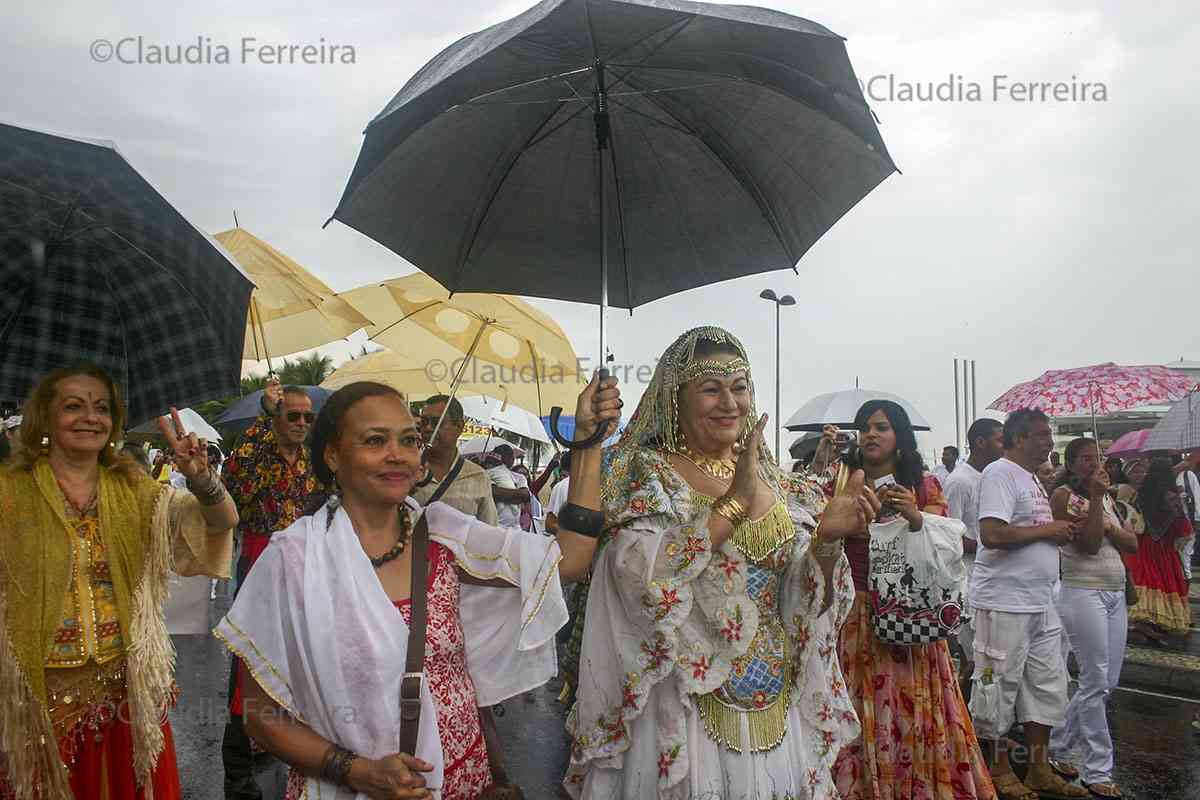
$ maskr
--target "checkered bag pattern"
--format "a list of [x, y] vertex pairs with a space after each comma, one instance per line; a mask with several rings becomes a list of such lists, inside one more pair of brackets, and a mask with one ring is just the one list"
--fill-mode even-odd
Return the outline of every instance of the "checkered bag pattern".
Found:
[[920, 531], [911, 533], [907, 522], [901, 518], [871, 525], [870, 562], [868, 584], [873, 630], [879, 639], [890, 644], [909, 646], [929, 644], [955, 635], [962, 624], [967, 571], [962, 561], [962, 537], [966, 527], [959, 521], [925, 513]]
[[93, 361], [113, 374], [126, 401], [131, 426], [165, 412], [170, 405], [183, 406], [237, 392], [251, 283], [219, 248], [185, 219], [112, 148], [0, 124], [0, 354], [0, 399], [22, 401], [39, 378], [51, 369], [81, 360]]
[[893, 644], [907, 646], [929, 644], [949, 637], [957, 632], [959, 625], [954, 625], [952, 629], [942, 625], [936, 617], [924, 615], [918, 617], [910, 616], [900, 611], [873, 615], [873, 628], [877, 636], [883, 641]]

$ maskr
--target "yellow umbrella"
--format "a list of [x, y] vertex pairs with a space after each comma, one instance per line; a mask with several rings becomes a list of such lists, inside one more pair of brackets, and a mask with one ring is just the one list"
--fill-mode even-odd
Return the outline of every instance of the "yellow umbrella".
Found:
[[[500, 382], [508, 384], [511, 397], [516, 384], [533, 384], [536, 388], [556, 377], [560, 385], [577, 383], [580, 363], [567, 337], [553, 318], [515, 296], [480, 293], [452, 294], [424, 273], [417, 273], [378, 284], [360, 287], [343, 294], [343, 298], [375, 323], [366, 329], [370, 339], [403, 354], [420, 353], [423, 359], [430, 358], [426, 349], [413, 347], [414, 336], [432, 337], [461, 354], [446, 393], [454, 397], [460, 385], [490, 364], [499, 367]], [[537, 402], [523, 406], [538, 413], [559, 402], [548, 403], [539, 397]], [[561, 405], [570, 409], [575, 398]]]
[[[448, 363], [436, 358], [420, 361], [413, 357], [385, 350], [366, 355], [347, 362], [340, 367], [321, 384], [322, 388], [335, 389], [357, 381], [374, 381], [391, 386], [415, 401], [439, 394], [449, 394], [453, 378]], [[464, 375], [457, 388], [457, 396], [485, 395], [543, 416], [552, 405], [573, 408], [585, 384], [579, 382], [579, 373], [561, 374], [552, 369], [542, 382], [520, 380], [503, 382], [501, 372], [484, 363], [477, 363]]]
[[370, 324], [369, 320], [298, 263], [241, 227], [215, 234], [215, 238], [227, 249], [256, 285], [251, 297], [243, 358], [269, 362], [272, 355], [280, 356], [317, 347], [342, 338]]

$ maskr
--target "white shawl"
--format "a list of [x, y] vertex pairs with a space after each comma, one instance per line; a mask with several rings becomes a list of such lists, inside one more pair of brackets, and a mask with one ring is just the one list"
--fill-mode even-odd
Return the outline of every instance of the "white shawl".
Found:
[[[282, 708], [323, 737], [374, 760], [397, 752], [400, 723], [399, 696], [409, 632], [400, 613], [385, 593], [344, 509], [339, 508], [327, 530], [325, 508], [276, 534], [249, 574], [232, 609], [213, 632], [245, 663], [259, 684]], [[487, 617], [462, 618], [468, 666], [476, 686], [488, 686], [489, 702], [497, 702], [529, 687], [531, 675], [505, 674], [504, 664], [534, 656], [532, 663], [544, 665], [536, 679], [543, 683], [553, 675], [553, 656], [548, 670], [542, 649], [554, 647], [554, 633], [566, 622], [567, 612], [557, 574], [560, 551], [553, 539], [486, 525], [440, 502], [426, 509], [431, 538], [450, 548], [459, 566], [476, 577], [505, 580], [515, 586], [488, 609]], [[423, 680], [421, 721], [416, 755], [435, 766], [425, 777], [429, 788], [440, 791], [444, 767], [436, 713], [427, 683]], [[310, 778], [308, 788], [310, 797], [349, 798], [353, 793]], [[493, 634], [499, 628], [514, 630], [519, 636], [500, 641]], [[519, 630], [507, 625], [509, 616], [519, 620]], [[412, 499], [406, 502], [415, 514], [422, 510]], [[521, 688], [506, 694], [506, 680]]]

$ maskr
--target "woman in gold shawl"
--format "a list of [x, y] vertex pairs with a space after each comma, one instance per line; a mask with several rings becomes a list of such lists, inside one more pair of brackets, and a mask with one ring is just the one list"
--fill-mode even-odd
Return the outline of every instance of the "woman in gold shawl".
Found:
[[206, 449], [195, 435], [186, 435], [173, 408], [173, 427], [163, 419], [158, 424], [188, 482], [188, 493], [151, 480], [131, 459], [117, 454], [115, 443], [123, 431], [124, 409], [111, 376], [92, 364], [52, 371], [37, 384], [25, 406], [19, 454], [0, 470], [0, 799], [59, 800], [94, 798], [179, 798], [180, 787], [166, 710], [174, 698], [174, 652], [162, 616], [169, 572], [227, 577], [237, 510], [208, 464]]

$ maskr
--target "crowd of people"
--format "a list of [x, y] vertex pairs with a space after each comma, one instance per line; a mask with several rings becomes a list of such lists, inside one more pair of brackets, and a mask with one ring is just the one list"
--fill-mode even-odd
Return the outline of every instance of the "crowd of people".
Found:
[[[970, 425], [966, 460], [951, 446], [933, 472], [925, 469], [908, 413], [891, 401], [870, 401], [857, 412], [854, 439], [828, 426], [813, 461], [786, 473], [765, 447], [747, 352], [729, 331], [703, 326], [684, 333], [667, 349], [618, 444], [569, 450], [536, 477], [518, 464], [510, 444], [467, 457], [457, 447], [466, 421], [458, 400], [439, 394], [414, 407], [392, 387], [363, 381], [342, 387], [315, 413], [306, 392], [270, 382], [257, 418], [223, 462], [173, 414], [158, 423], [167, 448], [159, 461], [122, 447], [125, 414], [117, 387], [105, 372], [89, 365], [56, 370], [38, 383], [16, 422], [5, 421], [0, 512], [0, 798], [181, 798], [167, 709], [175, 702], [173, 650], [162, 618], [168, 573], [237, 578], [234, 605], [213, 632], [231, 653], [229, 717], [222, 744], [225, 797], [258, 800], [255, 754], [267, 753], [289, 766], [286, 797], [517, 798], [491, 708], [563, 674], [571, 757], [562, 786], [572, 798], [839, 798], [843, 800], [936, 800], [1118, 797], [1105, 703], [1117, 683], [1128, 634], [1156, 644], [1190, 628], [1188, 592], [1200, 459], [1104, 461], [1094, 439], [1074, 439], [1055, 464], [1050, 420], [1032, 408]], [[617, 424], [624, 405], [614, 379], [595, 378], [579, 397], [575, 427], [582, 437]], [[1067, 651], [1079, 663], [1079, 689], [1068, 695]]]

